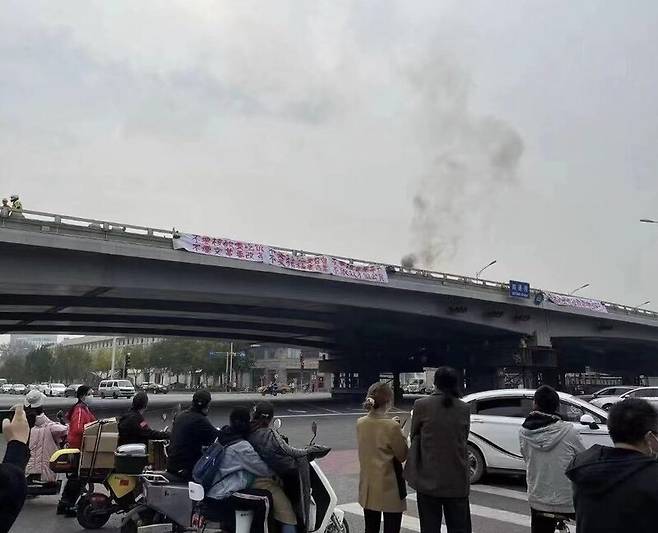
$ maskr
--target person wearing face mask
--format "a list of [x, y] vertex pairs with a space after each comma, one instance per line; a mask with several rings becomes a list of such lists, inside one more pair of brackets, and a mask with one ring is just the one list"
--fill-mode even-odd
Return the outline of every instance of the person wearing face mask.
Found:
[[574, 518], [573, 496], [571, 484], [564, 472], [576, 455], [585, 449], [578, 430], [571, 422], [563, 421], [559, 415], [560, 401], [558, 393], [549, 385], [542, 385], [535, 391], [533, 410], [525, 420], [519, 433], [521, 453], [526, 464], [527, 491], [531, 512], [531, 533], [554, 533], [559, 517]]
[[578, 533], [608, 533], [626, 531], [634, 533], [655, 533], [658, 529], [658, 423], [658, 413], [648, 402], [638, 399], [627, 399], [614, 405], [609, 413], [608, 430], [615, 447], [596, 445], [576, 456], [565, 473], [573, 483], [577, 526]]
[[[96, 418], [86, 403], [91, 391], [90, 387], [81, 384], [76, 391], [77, 401], [71, 408], [65, 417], [68, 419], [67, 447], [80, 449], [82, 444], [82, 439], [85, 425], [90, 423], [96, 421]], [[68, 479], [57, 507], [57, 514], [62, 514], [68, 517], [72, 517], [76, 516], [76, 504], [80, 495], [81, 485], [80, 479], [76, 476], [72, 475]]]

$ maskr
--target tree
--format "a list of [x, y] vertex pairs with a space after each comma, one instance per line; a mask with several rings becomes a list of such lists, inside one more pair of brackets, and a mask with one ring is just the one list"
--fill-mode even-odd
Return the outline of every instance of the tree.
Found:
[[73, 346], [69, 347], [60, 345], [55, 348], [52, 365], [52, 376], [69, 384], [78, 381], [87, 381], [89, 372], [92, 365], [92, 357], [90, 353], [81, 348]]
[[25, 358], [23, 355], [10, 353], [2, 357], [2, 365], [0, 369], [0, 374], [10, 382], [19, 383], [25, 381]]
[[110, 378], [112, 354], [110, 349], [101, 349], [92, 354], [91, 360], [90, 369], [99, 375], [100, 379], [106, 379]]
[[53, 356], [49, 348], [44, 346], [32, 351], [26, 356], [25, 363], [25, 376], [28, 382], [41, 382], [50, 379], [52, 372], [52, 364]]

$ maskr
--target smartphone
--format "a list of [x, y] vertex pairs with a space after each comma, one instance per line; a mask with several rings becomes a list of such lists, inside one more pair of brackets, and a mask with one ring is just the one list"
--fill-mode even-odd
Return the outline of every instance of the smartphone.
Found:
[[2, 433], [2, 421], [5, 419], [13, 420], [14, 412], [14, 410], [0, 410], [0, 433]]

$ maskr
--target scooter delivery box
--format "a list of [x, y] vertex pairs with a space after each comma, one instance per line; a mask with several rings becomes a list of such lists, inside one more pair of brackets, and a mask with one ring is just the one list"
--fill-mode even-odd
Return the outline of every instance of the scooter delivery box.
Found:
[[118, 447], [115, 454], [115, 472], [120, 473], [134, 475], [142, 473], [144, 469], [148, 464], [149, 457], [147, 453], [145, 444], [127, 444]]
[[116, 419], [112, 418], [93, 422], [86, 425], [84, 430], [81, 449], [81, 453], [80, 470], [87, 470], [91, 467], [96, 449], [96, 445], [98, 445], [96, 457], [94, 465], [94, 470], [110, 470], [114, 468], [115, 462], [115, 452], [118, 442], [118, 425]]

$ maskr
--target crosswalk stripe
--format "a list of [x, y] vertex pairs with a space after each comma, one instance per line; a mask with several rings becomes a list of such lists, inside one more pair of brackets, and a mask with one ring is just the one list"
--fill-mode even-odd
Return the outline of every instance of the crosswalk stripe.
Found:
[[[402, 522], [402, 528], [420, 533], [420, 524], [419, 519], [403, 513]], [[338, 506], [340, 509], [347, 513], [360, 516], [364, 516], [363, 508], [357, 503], [349, 503]], [[441, 525], [441, 533], [447, 533], [446, 525]]]
[[[472, 504], [470, 504], [471, 515], [472, 515], [504, 522], [517, 525], [528, 527], [530, 526], [530, 516], [503, 510], [495, 509], [489, 507]], [[408, 495], [408, 499], [412, 501], [417, 501], [417, 497], [415, 493]]]
[[514, 499], [521, 501], [527, 502], [527, 493], [511, 489], [499, 488], [494, 486], [484, 485], [471, 485], [471, 491], [501, 496]]

